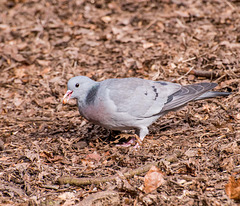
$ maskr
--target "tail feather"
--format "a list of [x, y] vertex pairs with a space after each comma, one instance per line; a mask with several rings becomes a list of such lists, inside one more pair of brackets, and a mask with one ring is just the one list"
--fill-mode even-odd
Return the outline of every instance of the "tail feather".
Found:
[[200, 100], [208, 98], [213, 98], [219, 96], [227, 96], [231, 94], [230, 92], [222, 92], [214, 91], [211, 91], [207, 92], [203, 94], [195, 99], [193, 100]]
[[208, 91], [211, 90], [218, 85], [215, 83], [210, 83], [202, 82], [204, 83], [199, 83], [190, 85], [182, 86], [181, 89], [168, 97], [168, 101], [165, 104], [161, 112], [164, 112], [177, 109], [187, 104], [188, 102], [198, 100], [215, 97], [218, 96], [226, 96], [230, 94], [231, 93], [226, 92]]

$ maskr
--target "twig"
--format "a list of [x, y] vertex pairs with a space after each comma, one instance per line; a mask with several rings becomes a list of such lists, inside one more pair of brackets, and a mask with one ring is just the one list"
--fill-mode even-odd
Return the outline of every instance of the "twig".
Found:
[[184, 77], [190, 73], [192, 72], [190, 71], [192, 71], [194, 67], [192, 67], [186, 72], [188, 73], [186, 73], [177, 79], [178, 81], [182, 79]]
[[3, 69], [3, 72], [5, 72], [11, 69], [20, 65], [19, 63], [14, 63], [14, 64], [8, 67]]
[[59, 189], [59, 185], [39, 185], [40, 187], [48, 189], [58, 190]]
[[219, 106], [224, 110], [228, 112], [228, 111], [227, 107], [224, 106], [226, 105], [224, 105], [220, 102], [216, 100], [213, 100], [213, 102]]
[[226, 4], [233, 10], [236, 10], [236, 7], [231, 3], [227, 0], [225, 0]]
[[218, 73], [211, 71], [206, 71], [191, 69], [193, 70], [189, 69], [191, 70], [185, 69], [182, 70], [185, 72], [187, 72], [186, 75], [189, 74], [191, 74], [198, 77], [204, 77], [212, 79], [212, 78], [216, 78], [221, 76], [220, 73]]
[[196, 59], [198, 57], [194, 57], [184, 60], [182, 60], [181, 63], [185, 63]]
[[143, 30], [145, 32], [147, 30], [158, 21], [156, 20], [154, 20], [150, 22]]
[[196, 57], [197, 56], [193, 57], [183, 60], [182, 60], [177, 63], [185, 63], [196, 59], [197, 58], [201, 57], [206, 55], [208, 53], [204, 53], [200, 55]]
[[123, 176], [115, 175], [108, 177], [90, 178], [77, 178], [70, 176], [64, 176], [60, 177], [57, 179], [57, 183], [62, 184], [68, 184], [77, 186], [94, 184], [98, 184], [106, 182], [115, 181], [117, 177], [118, 178], [122, 179], [125, 178], [130, 178], [134, 176], [134, 175], [138, 175], [147, 172], [152, 166], [156, 166], [160, 164], [156, 162], [152, 162], [154, 163], [151, 163], [142, 167], [132, 170], [129, 172], [123, 173]]

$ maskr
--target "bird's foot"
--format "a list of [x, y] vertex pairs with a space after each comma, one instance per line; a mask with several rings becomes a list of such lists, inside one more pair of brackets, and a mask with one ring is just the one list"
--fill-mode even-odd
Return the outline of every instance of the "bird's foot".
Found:
[[139, 139], [138, 135], [134, 134], [135, 135], [123, 134], [119, 134], [121, 135], [117, 135], [119, 136], [117, 137], [124, 138], [128, 139], [130, 137], [132, 138], [128, 141], [122, 144], [118, 144], [115, 146], [125, 147], [129, 147], [135, 144], [135, 143], [137, 144], [133, 147], [136, 149], [139, 148], [142, 143], [140, 137]]
[[124, 147], [128, 147], [132, 146], [135, 142], [135, 140], [136, 142], [135, 137], [132, 138], [128, 141], [124, 143], [120, 144], [115, 145], [117, 146]]
[[123, 138], [125, 139], [129, 139], [129, 138], [131, 139], [126, 142], [122, 144], [118, 144], [115, 146], [125, 147], [129, 147], [133, 144], [134, 144], [136, 139], [135, 136], [136, 135], [130, 134], [120, 134], [115, 137], [119, 138], [118, 141]]
[[141, 144], [142, 146], [142, 141], [140, 137], [139, 136], [135, 134], [135, 137], [137, 142], [135, 146], [134, 145], [134, 149], [136, 149], [140, 148]]

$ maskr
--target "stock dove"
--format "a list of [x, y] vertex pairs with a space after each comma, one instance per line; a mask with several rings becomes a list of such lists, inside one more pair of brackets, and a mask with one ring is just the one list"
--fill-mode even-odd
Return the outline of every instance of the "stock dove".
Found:
[[225, 92], [209, 91], [218, 85], [215, 83], [209, 83], [205, 82], [182, 86], [180, 84], [162, 81], [154, 81], [136, 78], [109, 79], [99, 82], [97, 82], [85, 76], [77, 76], [72, 78], [68, 82], [68, 89], [63, 99], [63, 103], [65, 103], [70, 99], [74, 98], [77, 99], [77, 103], [80, 114], [89, 121], [111, 130], [125, 130], [134, 129], [142, 142], [144, 138], [148, 133], [148, 127], [160, 117], [171, 111], [176, 110], [186, 105], [188, 102], [208, 98], [219, 96], [226, 96], [231, 93]]

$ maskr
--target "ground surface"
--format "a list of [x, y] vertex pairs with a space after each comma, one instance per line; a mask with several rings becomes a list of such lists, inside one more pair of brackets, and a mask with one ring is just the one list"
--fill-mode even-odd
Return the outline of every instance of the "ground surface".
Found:
[[[80, 205], [81, 201], [87, 205], [238, 205], [227, 197], [224, 188], [231, 174], [238, 177], [240, 161], [240, 114], [240, 5], [239, 1], [218, 0], [208, 1], [197, 1], [165, 0], [161, 1], [135, 0], [118, 1], [104, 0], [95, 1], [73, 0], [1, 0], [0, 5], [0, 130], [0, 205]], [[67, 79], [77, 75], [85, 75], [97, 80], [103, 80], [108, 78], [135, 77], [158, 80], [164, 80], [186, 84], [204, 81], [212, 81], [218, 83], [217, 90], [233, 92], [231, 96], [192, 103], [180, 111], [169, 113], [150, 127], [150, 133], [139, 150], [116, 147], [116, 138], [107, 131], [84, 120], [78, 113], [74, 100], [63, 106], [61, 100], [66, 90]], [[58, 185], [56, 181], [60, 176], [87, 177], [96, 178], [122, 174], [145, 165], [156, 162], [160, 163], [159, 167], [164, 174], [165, 183], [149, 194], [141, 190], [145, 173], [126, 179], [97, 184], [78, 186], [68, 185]], [[197, 75], [196, 71], [206, 71], [207, 75]]]

